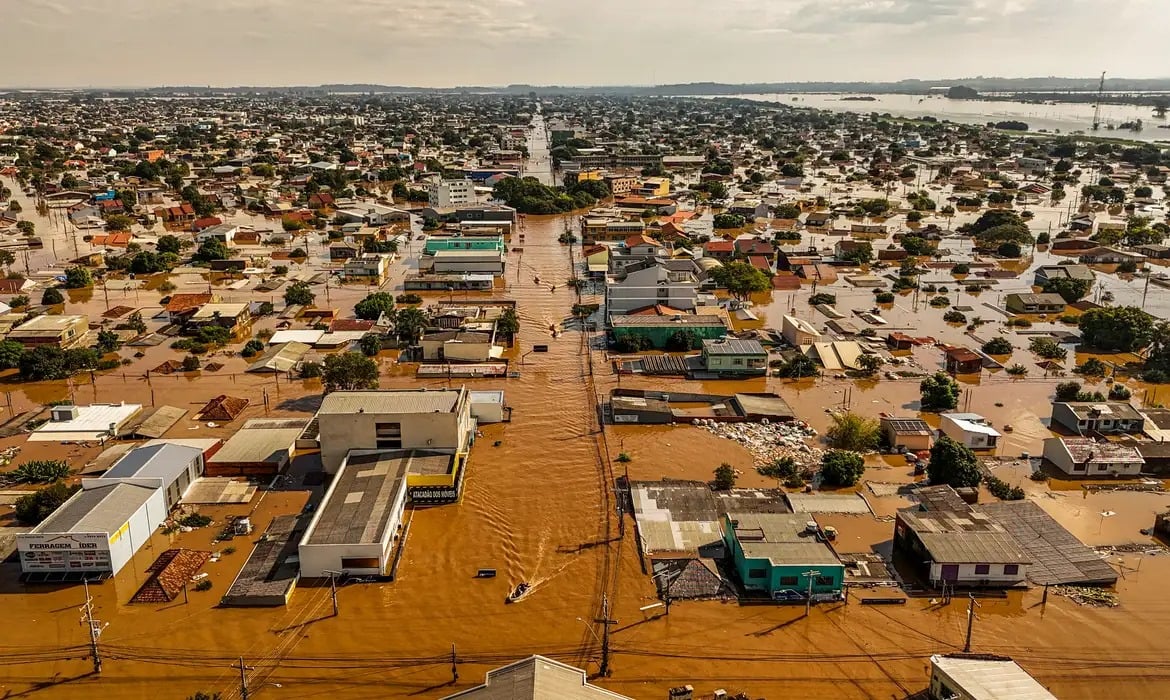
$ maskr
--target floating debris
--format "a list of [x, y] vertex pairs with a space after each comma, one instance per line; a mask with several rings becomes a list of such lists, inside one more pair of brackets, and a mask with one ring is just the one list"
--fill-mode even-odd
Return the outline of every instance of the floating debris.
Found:
[[1120, 603], [1119, 596], [1114, 591], [1102, 588], [1075, 586], [1055, 586], [1052, 590], [1055, 594], [1064, 596], [1081, 605], [1086, 605], [1096, 607], [1117, 607]]
[[771, 422], [765, 419], [759, 422], [729, 423], [703, 419], [697, 420], [694, 424], [720, 437], [738, 442], [750, 452], [758, 465], [764, 465], [782, 457], [792, 457], [799, 463], [819, 463], [824, 452], [807, 444], [806, 439], [817, 435], [817, 431], [802, 421], [790, 422]]

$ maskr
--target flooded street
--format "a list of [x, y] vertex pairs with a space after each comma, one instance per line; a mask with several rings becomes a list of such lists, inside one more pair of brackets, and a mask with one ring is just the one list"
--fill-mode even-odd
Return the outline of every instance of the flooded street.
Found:
[[[472, 451], [463, 499], [460, 504], [413, 511], [404, 556], [394, 583], [349, 585], [339, 591], [340, 615], [331, 617], [329, 587], [299, 587], [287, 609], [216, 608], [247, 554], [248, 544], [207, 566], [214, 588], [164, 606], [127, 605], [159, 551], [173, 545], [208, 549], [216, 527], [156, 538], [113, 580], [91, 588], [98, 618], [109, 626], [100, 638], [104, 664], [100, 677], [90, 674], [85, 630], [77, 625], [82, 588], [19, 585], [14, 563], [3, 566], [3, 600], [8, 632], [0, 646], [0, 697], [103, 698], [184, 697], [200, 690], [238, 698], [238, 657], [255, 668], [251, 689], [266, 698], [436, 698], [480, 682], [486, 670], [535, 652], [598, 671], [600, 602], [607, 593], [612, 618], [613, 675], [597, 683], [636, 698], [662, 698], [669, 686], [691, 683], [702, 693], [719, 687], [765, 697], [902, 698], [926, 687], [928, 655], [962, 648], [966, 619], [965, 600], [944, 606], [916, 597], [903, 606], [821, 605], [806, 619], [801, 608], [702, 602], [677, 602], [665, 618], [638, 609], [656, 601], [652, 583], [642, 570], [632, 519], [627, 516], [622, 539], [612, 497], [612, 477], [709, 479], [714, 467], [725, 460], [742, 471], [741, 486], [773, 486], [752, 470], [751, 457], [742, 447], [690, 426], [609, 426], [601, 433], [596, 402], [619, 384], [599, 349], [589, 353], [585, 336], [571, 327], [554, 338], [576, 298], [570, 287], [570, 249], [557, 243], [564, 219], [528, 217], [523, 252], [510, 253], [506, 295], [518, 300], [523, 328], [512, 354], [519, 379], [468, 381], [474, 389], [503, 389], [514, 411], [512, 423], [486, 426]], [[1160, 581], [1170, 574], [1170, 557], [1125, 555], [1120, 608], [1088, 609], [1037, 590], [981, 601], [974, 634], [974, 650], [1011, 655], [1063, 700], [1099, 698], [1146, 698], [1170, 695], [1170, 673], [1159, 643], [1170, 616]], [[191, 378], [97, 375], [95, 383], [22, 386], [11, 395], [18, 406], [63, 398], [165, 402], [191, 408], [222, 392], [254, 399], [244, 419], [266, 414], [258, 399], [267, 389], [273, 416], [310, 416], [320, 385], [241, 374], [244, 360], [224, 357], [225, 369]], [[1134, 529], [1170, 499], [1160, 494], [1136, 502], [1127, 494], [1089, 496], [1075, 492], [1059, 498], [1060, 520], [1093, 543], [1148, 541]], [[1017, 385], [986, 377], [971, 393], [969, 409], [1017, 426], [1004, 450], [1032, 449], [1043, 433], [1036, 407], [1045, 406], [1052, 382], [1031, 378]], [[824, 408], [842, 405], [849, 382], [827, 378], [814, 381], [677, 382], [670, 385], [689, 392], [779, 391], [818, 431], [828, 426]], [[915, 411], [917, 381], [857, 383], [850, 405], [867, 413]], [[275, 514], [300, 511], [307, 494], [269, 491], [259, 503], [206, 509], [218, 521], [251, 511], [259, 532]], [[892, 525], [869, 521], [841, 528], [844, 551], [867, 551], [889, 541]], [[388, 356], [381, 359], [383, 387], [419, 386], [412, 373]], [[866, 479], [901, 483], [913, 478], [907, 466], [875, 462]], [[185, 419], [170, 435], [202, 437], [229, 434], [232, 427], [209, 428]], [[331, 289], [331, 304], [348, 312], [365, 288]], [[504, 605], [505, 594], [522, 579], [536, 587], [519, 605]], [[779, 292], [772, 306], [761, 300], [761, 314], [771, 325], [788, 300]], [[663, 380], [622, 377], [622, 388], [661, 388]], [[450, 652], [455, 644], [460, 681], [451, 684]], [[497, 579], [475, 579], [477, 568], [497, 568]], [[148, 348], [148, 357], [176, 357], [173, 349]], [[914, 313], [906, 309], [891, 325], [908, 326]], [[157, 292], [141, 291], [141, 305], [156, 304]], [[628, 466], [610, 462], [622, 451], [632, 456]], [[536, 344], [549, 344], [549, 353], [526, 354]], [[1126, 514], [1115, 518], [1093, 517], [1103, 509]], [[400, 290], [403, 264], [392, 282]], [[891, 515], [897, 499], [878, 513]], [[76, 459], [94, 459], [96, 447]]]

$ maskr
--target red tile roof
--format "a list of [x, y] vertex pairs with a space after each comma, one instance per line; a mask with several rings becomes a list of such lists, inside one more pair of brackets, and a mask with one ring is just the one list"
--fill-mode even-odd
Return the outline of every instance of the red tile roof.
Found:
[[177, 313], [197, 308], [212, 301], [212, 295], [208, 293], [187, 293], [183, 294], [175, 294], [171, 296], [170, 300], [165, 307], [165, 310], [171, 313]]

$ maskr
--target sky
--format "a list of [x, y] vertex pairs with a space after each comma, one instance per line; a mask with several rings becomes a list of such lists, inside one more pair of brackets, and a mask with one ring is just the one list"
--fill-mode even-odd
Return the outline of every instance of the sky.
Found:
[[1170, 73], [1169, 0], [0, 0], [0, 85], [12, 87], [142, 87], [166, 85], [267, 86], [355, 83], [441, 87], [465, 85], [637, 85], [694, 82], [890, 81], [909, 78], [1072, 76], [1163, 77]]

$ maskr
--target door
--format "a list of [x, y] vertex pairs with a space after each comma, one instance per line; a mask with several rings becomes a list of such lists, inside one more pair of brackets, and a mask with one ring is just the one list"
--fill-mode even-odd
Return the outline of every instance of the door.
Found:
[[959, 577], [959, 565], [955, 564], [950, 564], [941, 566], [941, 578], [943, 581], [952, 582], [957, 581]]

